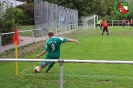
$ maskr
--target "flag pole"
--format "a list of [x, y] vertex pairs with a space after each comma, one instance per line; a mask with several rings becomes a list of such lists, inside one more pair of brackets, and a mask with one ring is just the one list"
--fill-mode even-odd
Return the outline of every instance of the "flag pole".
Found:
[[[18, 58], [18, 48], [17, 41], [15, 41], [15, 56], [17, 60]], [[16, 62], [16, 75], [18, 75], [18, 62]]]
[[[12, 40], [12, 41], [15, 45], [15, 58], [18, 59], [18, 44], [20, 44], [19, 35], [18, 34], [18, 30], [15, 26], [14, 31], [15, 32]], [[16, 75], [18, 75], [18, 62], [16, 60]]]
[[[15, 56], [17, 60], [18, 58], [18, 45], [16, 39], [15, 41]], [[18, 75], [18, 62], [16, 62], [16, 75]], [[16, 0], [15, 1], [15, 8], [16, 6]]]

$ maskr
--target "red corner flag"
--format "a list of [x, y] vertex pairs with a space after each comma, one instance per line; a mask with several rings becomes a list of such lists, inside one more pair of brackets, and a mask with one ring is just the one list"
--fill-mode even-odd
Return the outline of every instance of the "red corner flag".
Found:
[[17, 45], [21, 43], [20, 42], [18, 34], [18, 30], [15, 26], [14, 31], [15, 32], [12, 40], [13, 43], [17, 42], [16, 43]]

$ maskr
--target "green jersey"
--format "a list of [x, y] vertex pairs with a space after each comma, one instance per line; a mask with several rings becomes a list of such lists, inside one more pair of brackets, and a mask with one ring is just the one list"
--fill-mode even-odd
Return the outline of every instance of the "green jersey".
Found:
[[44, 50], [48, 51], [46, 55], [46, 59], [58, 59], [60, 56], [60, 47], [61, 43], [63, 43], [67, 41], [67, 39], [66, 38], [58, 37], [51, 37], [53, 38], [49, 38], [46, 42], [46, 44]]
[[96, 23], [99, 24], [100, 24], [100, 20]]

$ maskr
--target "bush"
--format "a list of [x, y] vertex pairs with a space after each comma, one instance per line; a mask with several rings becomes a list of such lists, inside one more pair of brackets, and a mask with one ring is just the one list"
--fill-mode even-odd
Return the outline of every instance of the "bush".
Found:
[[[23, 19], [24, 14], [22, 10], [17, 8], [13, 8], [12, 6], [9, 8], [7, 8], [5, 13], [2, 18], [0, 22], [1, 22], [0, 27], [0, 33], [4, 33], [13, 32], [14, 31], [14, 27], [22, 23], [23, 22], [22, 18]], [[13, 34], [9, 34], [7, 35], [2, 35], [2, 44], [6, 44], [11, 42], [13, 37]]]
[[17, 6], [17, 8], [22, 9], [24, 12], [24, 16], [23, 23], [21, 24], [26, 25], [34, 25], [34, 8], [33, 3], [27, 3], [29, 4], [24, 4]]

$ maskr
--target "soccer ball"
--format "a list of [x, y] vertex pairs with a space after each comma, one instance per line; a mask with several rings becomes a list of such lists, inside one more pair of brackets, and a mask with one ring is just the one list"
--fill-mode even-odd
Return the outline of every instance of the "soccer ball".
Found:
[[36, 66], [35, 68], [34, 66], [34, 71], [35, 73], [39, 73], [41, 69], [41, 67], [40, 66]]

